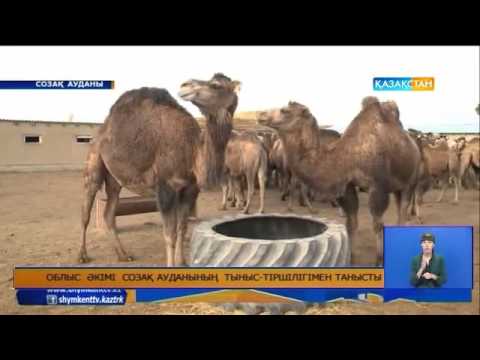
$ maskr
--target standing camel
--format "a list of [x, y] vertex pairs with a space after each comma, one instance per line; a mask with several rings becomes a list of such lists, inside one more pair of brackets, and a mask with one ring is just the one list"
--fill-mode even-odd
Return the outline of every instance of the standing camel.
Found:
[[122, 186], [139, 195], [155, 196], [163, 223], [163, 233], [166, 244], [167, 266], [180, 266], [184, 263], [183, 244], [187, 228], [188, 216], [195, 207], [200, 188], [218, 186], [223, 167], [223, 153], [232, 128], [232, 120], [228, 110], [232, 105], [236, 106], [239, 81], [233, 81], [222, 74], [215, 74], [209, 81], [191, 80], [181, 86], [179, 96], [194, 103], [207, 118], [206, 135], [201, 137], [198, 122], [164, 89], [146, 87], [125, 92], [113, 105], [89, 152], [84, 177], [84, 198], [81, 215], [81, 248], [79, 256], [80, 263], [89, 261], [86, 249], [86, 232], [89, 222], [92, 205], [97, 192], [104, 183], [107, 199], [104, 215], [105, 222], [109, 236], [113, 238], [116, 252], [120, 261], [129, 261], [134, 260], [124, 249], [117, 234], [115, 219], [115, 212], [119, 199], [119, 194]]
[[415, 187], [420, 156], [419, 149], [404, 129], [399, 119], [399, 110], [394, 102], [380, 103], [376, 98], [368, 97], [362, 101], [362, 109], [338, 140], [325, 144], [321, 137], [314, 136], [318, 130], [317, 121], [306, 106], [293, 102], [282, 108], [260, 113], [258, 120], [260, 124], [276, 129], [285, 145], [289, 165], [294, 173], [304, 182], [315, 190], [317, 195], [330, 200], [338, 200], [346, 215], [346, 225], [351, 245], [355, 241], [358, 225], [357, 219], [359, 206], [358, 196], [355, 186], [368, 189], [368, 205], [373, 221], [373, 230], [376, 236], [376, 264], [381, 265], [383, 261], [383, 241], [382, 237], [383, 215], [388, 207], [390, 193], [394, 193], [397, 207], [398, 223], [404, 223], [407, 216], [407, 209]]
[[431, 188], [434, 183], [438, 181], [441, 186], [441, 191], [435, 202], [441, 202], [451, 179], [454, 182], [455, 192], [453, 203], [458, 204], [458, 189], [460, 181], [459, 173], [460, 159], [460, 154], [457, 143], [449, 146], [446, 140], [437, 141], [435, 146], [432, 146], [430, 141], [423, 136], [417, 136], [415, 140], [419, 148], [421, 155], [421, 159], [418, 173], [417, 186], [411, 204], [411, 215], [415, 216], [418, 222], [423, 223], [421, 216], [420, 209], [423, 204], [423, 198], [425, 193]]
[[299, 191], [299, 202], [301, 206], [307, 206], [310, 212], [313, 214], [317, 212], [313, 207], [308, 194], [308, 188], [292, 174], [292, 172], [288, 166], [288, 161], [284, 145], [280, 138], [275, 141], [272, 147], [272, 150], [270, 154], [270, 163], [272, 164], [272, 168], [276, 171], [277, 179], [279, 180], [282, 194], [281, 195], [281, 200], [284, 201], [288, 197], [287, 211], [291, 212], [293, 208], [293, 203], [294, 193], [297, 188]]
[[[233, 192], [235, 197], [237, 197], [237, 205], [245, 205], [243, 213], [248, 214], [255, 187], [255, 179], [258, 178], [260, 193], [260, 207], [258, 213], [264, 213], [264, 204], [267, 169], [267, 153], [261, 141], [254, 132], [244, 132], [240, 134], [232, 133], [230, 140], [228, 141], [225, 153], [225, 174], [228, 180], [229, 185], [233, 185]], [[227, 182], [222, 185], [222, 203], [221, 210], [225, 210], [226, 206], [228, 189]], [[245, 204], [243, 186], [243, 179], [246, 178], [247, 188], [247, 199]]]
[[464, 176], [465, 172], [470, 168], [473, 169], [476, 174], [480, 173], [480, 138], [475, 138], [467, 142], [461, 146], [460, 164], [459, 175], [460, 181]]

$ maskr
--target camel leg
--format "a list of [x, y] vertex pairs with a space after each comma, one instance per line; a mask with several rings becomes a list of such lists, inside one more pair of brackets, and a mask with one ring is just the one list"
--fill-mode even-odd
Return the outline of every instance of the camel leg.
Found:
[[376, 247], [377, 251], [376, 258], [376, 265], [380, 267], [383, 263], [383, 238], [382, 234], [383, 224], [383, 215], [388, 207], [389, 201], [389, 194], [385, 192], [378, 189], [371, 189], [369, 196], [369, 209], [372, 216], [373, 224], [373, 230], [375, 234], [376, 238]]
[[419, 224], [422, 224], [423, 222], [422, 217], [421, 219], [420, 208], [420, 204], [418, 200], [417, 202], [417, 199], [416, 192], [413, 196], [413, 202], [415, 209], [415, 215]]
[[258, 180], [260, 188], [260, 207], [258, 213], [262, 214], [263, 212], [264, 214], [264, 205], [265, 191], [267, 180], [265, 177], [264, 171], [261, 170], [263, 169], [259, 169], [258, 176]]
[[235, 200], [236, 207], [237, 209], [241, 209], [245, 202], [245, 197], [241, 180], [241, 178], [237, 177], [235, 177], [232, 181], [233, 187], [233, 191], [234, 195], [233, 196]]
[[176, 209], [178, 205], [177, 193], [165, 182], [161, 182], [158, 186], [156, 195], [158, 207], [161, 213], [163, 222], [163, 233], [166, 246], [167, 267], [175, 266], [174, 259], [174, 250], [176, 242], [177, 218], [177, 213]]
[[304, 202], [308, 208], [310, 213], [313, 214], [317, 214], [318, 212], [317, 210], [313, 208], [312, 204], [309, 197], [309, 192], [307, 187], [305, 184], [301, 183], [300, 186], [300, 192]]
[[303, 183], [302, 183], [297, 179], [296, 179], [294, 187], [295, 190], [298, 190], [298, 202], [300, 207], [305, 207], [307, 206], [306, 203], [304, 196], [303, 187]]
[[[420, 215], [420, 205], [419, 198], [420, 200], [421, 190], [420, 185], [417, 185], [412, 192], [411, 196], [411, 200], [408, 203], [410, 207], [410, 218], [415, 217], [418, 223], [422, 225], [423, 221]], [[407, 209], [407, 214], [408, 212], [408, 207]]]
[[230, 201], [232, 207], [233, 206], [234, 206], [235, 197], [234, 196], [234, 190], [231, 176], [228, 176], [227, 187], [227, 201]]
[[337, 199], [338, 203], [343, 210], [346, 215], [346, 226], [348, 235], [351, 254], [351, 264], [355, 264], [355, 259], [353, 251], [353, 246], [357, 234], [358, 224], [358, 219], [359, 201], [357, 191], [353, 185], [349, 184], [346, 189], [345, 195], [342, 197]]
[[338, 208], [338, 216], [341, 217], [346, 217], [346, 215], [343, 208], [336, 202], [338, 201], [331, 201], [330, 203], [332, 207], [337, 208]]
[[460, 157], [460, 164], [458, 174], [458, 178], [460, 181], [460, 185], [462, 185], [461, 182], [462, 178], [463, 179], [469, 164], [470, 164], [470, 160], [471, 156], [470, 154], [466, 155], [467, 154], [462, 154]]
[[418, 184], [415, 188], [410, 205], [407, 219], [410, 219], [418, 214], [416, 210], [417, 210], [416, 207], [418, 201], [417, 192]]
[[455, 175], [453, 178], [453, 180], [455, 188], [455, 195], [453, 203], [458, 204], [459, 200], [458, 198], [459, 192], [459, 177], [458, 179]]
[[420, 184], [417, 189], [416, 192], [417, 201], [418, 205], [423, 205], [424, 201], [423, 197], [425, 193], [427, 190], [427, 186]]
[[134, 259], [126, 253], [121, 243], [117, 232], [115, 215], [119, 199], [119, 195], [121, 190], [121, 187], [115, 179], [108, 173], [107, 173], [105, 181], [105, 189], [107, 196], [107, 201], [104, 212], [104, 219], [108, 234], [108, 236], [113, 238], [114, 242], [114, 247], [118, 257], [119, 261], [131, 261]]
[[186, 264], [183, 254], [183, 243], [187, 232], [188, 224], [188, 217], [189, 209], [194, 206], [197, 202], [199, 191], [199, 187], [195, 184], [191, 184], [180, 192], [178, 205], [177, 212], [177, 227], [176, 232], [177, 236], [175, 248], [174, 261], [175, 259], [174, 266], [178, 267], [183, 266]]
[[290, 196], [289, 191], [290, 181], [289, 177], [285, 174], [283, 174], [281, 178], [281, 182], [280, 187], [282, 191], [281, 200], [281, 201], [285, 201], [285, 200], [287, 196]]
[[397, 224], [399, 225], [403, 223], [402, 220], [401, 208], [402, 202], [402, 192], [400, 191], [396, 192], [395, 191], [394, 196], [396, 205], [397, 215]]
[[442, 178], [441, 180], [442, 184], [441, 192], [436, 201], [437, 202], [441, 202], [443, 198], [445, 192], [449, 184], [448, 181], [448, 176], [447, 174], [446, 178]]
[[246, 179], [247, 177], [247, 203], [243, 211], [244, 214], [248, 214], [250, 206], [254, 191], [255, 181], [255, 174], [250, 174], [252, 173], [248, 174], [247, 173]]
[[[416, 186], [412, 185], [414, 186], [409, 187], [402, 192], [402, 196], [401, 200], [402, 200], [400, 208], [400, 215], [399, 224], [405, 224], [408, 218], [408, 209], [410, 205], [414, 206], [415, 199], [416, 197], [415, 196]], [[421, 224], [422, 222], [419, 215], [419, 208], [415, 208], [416, 214], [416, 218], [417, 222]]]
[[219, 210], [224, 211], [226, 210], [227, 198], [229, 190], [229, 188], [228, 183], [230, 180], [228, 182], [226, 181], [222, 182], [221, 186], [222, 190], [222, 203], [219, 209]]
[[78, 260], [81, 263], [85, 263], [91, 261], [87, 255], [86, 246], [86, 232], [89, 224], [92, 206], [97, 192], [101, 187], [105, 179], [106, 169], [102, 160], [98, 153], [91, 152], [88, 156], [86, 169], [84, 175], [84, 198], [81, 211], [81, 248], [79, 253]]
[[288, 201], [287, 210], [290, 212], [294, 211], [293, 210], [293, 203], [295, 194], [296, 186], [296, 179], [292, 176], [291, 176], [288, 183]]
[[283, 191], [284, 187], [284, 175], [278, 170], [276, 171], [277, 175], [277, 188], [281, 191]]
[[188, 220], [193, 221], [198, 221], [198, 213], [197, 202], [191, 204], [190, 210], [188, 218]]

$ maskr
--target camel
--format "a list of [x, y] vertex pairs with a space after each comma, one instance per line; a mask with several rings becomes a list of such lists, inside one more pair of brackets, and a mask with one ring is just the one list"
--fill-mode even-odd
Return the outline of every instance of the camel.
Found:
[[351, 245], [355, 240], [358, 226], [358, 217], [359, 202], [356, 187], [368, 189], [368, 202], [373, 221], [373, 230], [376, 236], [376, 264], [381, 265], [383, 261], [382, 217], [388, 206], [390, 193], [394, 193], [398, 216], [397, 221], [400, 225], [406, 221], [408, 206], [414, 191], [420, 159], [420, 152], [415, 143], [404, 129], [399, 119], [398, 106], [393, 102], [381, 102], [372, 96], [362, 100], [362, 109], [338, 140], [326, 143], [319, 137], [315, 136], [319, 127], [315, 118], [307, 107], [296, 102], [289, 102], [288, 106], [263, 112], [258, 117], [258, 123], [276, 129], [285, 145], [289, 164], [293, 172], [305, 183], [316, 190], [316, 194], [329, 200], [337, 200], [346, 215], [346, 227]]
[[282, 194], [281, 195], [281, 200], [284, 201], [288, 197], [287, 211], [292, 212], [294, 193], [297, 188], [299, 191], [299, 202], [301, 206], [307, 206], [309, 210], [313, 215], [316, 211], [313, 207], [309, 196], [307, 187], [296, 177], [292, 173], [292, 172], [288, 166], [287, 157], [283, 143], [279, 137], [274, 143], [272, 147], [272, 151], [270, 153], [270, 162], [273, 170], [275, 170], [277, 178], [279, 182]]
[[468, 142], [465, 142], [459, 145], [461, 153], [460, 156], [460, 165], [458, 177], [459, 179], [463, 178], [467, 170], [473, 169], [477, 176], [480, 172], [480, 138], [476, 137], [478, 138], [474, 138]]
[[[249, 132], [244, 132], [240, 134], [232, 133], [227, 145], [225, 152], [225, 173], [229, 180], [229, 187], [225, 181], [222, 187], [222, 201], [221, 210], [226, 210], [226, 205], [228, 192], [228, 188], [233, 184], [234, 196], [238, 196], [240, 201], [237, 201], [237, 205], [244, 205], [243, 213], [248, 214], [255, 187], [255, 179], [258, 178], [260, 199], [260, 206], [258, 213], [264, 213], [264, 204], [267, 169], [267, 152], [262, 142], [255, 133]], [[245, 205], [243, 185], [243, 178], [245, 178], [247, 183], [247, 200]]]
[[125, 251], [118, 236], [115, 221], [115, 212], [119, 199], [120, 189], [124, 187], [137, 194], [156, 197], [163, 224], [163, 233], [166, 245], [167, 266], [180, 266], [184, 263], [183, 250], [183, 243], [187, 229], [188, 216], [195, 207], [200, 189], [218, 185], [223, 167], [223, 153], [232, 128], [231, 119], [228, 109], [236, 105], [240, 83], [232, 80], [222, 74], [215, 74], [209, 81], [191, 80], [181, 85], [179, 95], [183, 99], [193, 102], [207, 118], [206, 136], [201, 137], [199, 124], [191, 114], [179, 104], [166, 89], [145, 87], [128, 91], [121, 95], [112, 107], [88, 154], [84, 177], [84, 198], [81, 215], [81, 247], [79, 257], [80, 263], [89, 261], [86, 248], [86, 232], [89, 222], [92, 205], [97, 191], [105, 184], [107, 200], [104, 216], [108, 233], [113, 239], [119, 261], [133, 261], [132, 256]]
[[444, 138], [440, 140], [435, 141], [435, 145], [431, 145], [432, 141], [422, 136], [417, 136], [416, 140], [421, 153], [421, 161], [416, 189], [412, 201], [412, 205], [411, 214], [416, 216], [419, 222], [422, 222], [420, 214], [420, 207], [423, 203], [423, 196], [432, 186], [437, 181], [440, 183], [441, 191], [435, 202], [441, 202], [451, 180], [453, 181], [455, 188], [455, 193], [453, 203], [458, 203], [458, 189], [460, 181], [459, 170], [459, 151], [458, 144]]
[[270, 155], [272, 151], [274, 143], [274, 134], [269, 132], [265, 132], [267, 133], [259, 133], [258, 136], [261, 140], [263, 144], [267, 154], [267, 174], [266, 179], [267, 177], [267, 182], [266, 187], [268, 188], [272, 187], [273, 183], [273, 173], [274, 169], [272, 164], [270, 160]]

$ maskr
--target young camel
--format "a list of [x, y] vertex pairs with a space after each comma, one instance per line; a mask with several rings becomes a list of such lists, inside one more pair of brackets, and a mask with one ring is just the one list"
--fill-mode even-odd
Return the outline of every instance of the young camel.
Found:
[[[267, 172], [267, 153], [261, 141], [255, 133], [245, 132], [241, 133], [232, 133], [225, 152], [225, 173], [229, 181], [222, 185], [222, 201], [221, 210], [226, 210], [227, 196], [229, 187], [232, 189], [237, 202], [237, 206], [244, 205], [243, 213], [248, 214], [255, 187], [255, 179], [258, 178], [259, 187], [260, 205], [258, 213], [263, 213]], [[243, 180], [245, 177], [247, 184], [247, 199], [245, 204]]]

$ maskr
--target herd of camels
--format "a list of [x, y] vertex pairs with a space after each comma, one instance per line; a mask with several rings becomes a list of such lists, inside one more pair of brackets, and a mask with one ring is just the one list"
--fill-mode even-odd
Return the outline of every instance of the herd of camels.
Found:
[[[197, 120], [164, 89], [146, 87], [125, 92], [114, 104], [90, 149], [84, 174], [84, 196], [81, 215], [81, 248], [78, 261], [87, 263], [86, 236], [91, 210], [96, 194], [104, 184], [107, 197], [104, 217], [109, 236], [113, 238], [119, 261], [128, 261], [133, 259], [124, 249], [118, 236], [115, 220], [115, 212], [122, 186], [139, 195], [155, 196], [163, 222], [163, 233], [166, 245], [167, 266], [184, 266], [183, 246], [189, 217], [196, 214], [196, 202], [201, 189], [223, 188], [221, 209], [226, 209], [229, 196], [247, 214], [257, 183], [260, 196], [260, 212], [264, 212], [264, 198], [266, 183], [274, 172], [281, 180], [284, 188], [283, 197], [289, 192], [289, 209], [294, 189], [298, 187], [302, 198], [313, 212], [310, 200], [312, 194], [339, 207], [346, 220], [346, 226], [350, 241], [354, 242], [358, 227], [359, 191], [368, 193], [368, 206], [376, 239], [376, 265], [383, 263], [382, 218], [389, 204], [390, 193], [394, 194], [398, 224], [404, 224], [409, 218], [421, 222], [420, 211], [423, 195], [436, 180], [442, 183], [441, 198], [451, 180], [456, 185], [455, 201], [458, 201], [458, 187], [463, 175], [469, 168], [480, 170], [478, 137], [468, 142], [463, 139], [454, 142], [436, 139], [403, 127], [397, 105], [394, 101], [381, 102], [375, 97], [363, 98], [360, 111], [342, 134], [320, 126], [307, 106], [292, 101], [283, 107], [259, 113], [257, 123], [274, 130], [274, 139], [270, 136], [260, 137], [254, 132], [238, 132], [233, 129], [233, 118], [238, 102], [239, 82], [217, 72], [210, 80], [189, 80], [180, 86], [179, 97], [194, 104], [206, 119], [205, 130], [201, 130]], [[244, 187], [247, 191], [246, 201], [243, 194]]]

